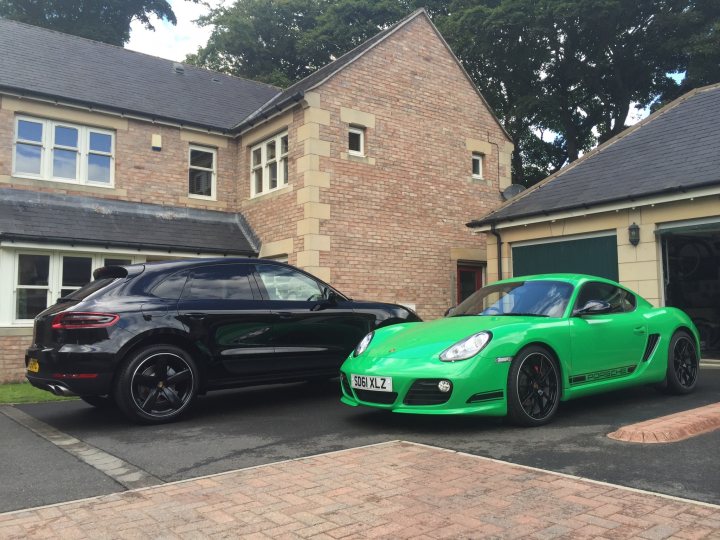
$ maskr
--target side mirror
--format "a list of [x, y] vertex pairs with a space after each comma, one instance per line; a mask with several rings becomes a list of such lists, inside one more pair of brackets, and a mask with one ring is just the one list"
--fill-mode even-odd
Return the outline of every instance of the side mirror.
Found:
[[608, 313], [612, 311], [612, 307], [610, 303], [600, 300], [589, 300], [580, 308], [574, 311], [573, 316], [594, 315]]
[[447, 317], [451, 315], [455, 310], [457, 306], [450, 306], [444, 313], [444, 317]]
[[328, 288], [326, 288], [323, 295], [326, 302], [330, 304], [336, 304], [339, 299], [340, 298], [338, 294], [334, 291]]

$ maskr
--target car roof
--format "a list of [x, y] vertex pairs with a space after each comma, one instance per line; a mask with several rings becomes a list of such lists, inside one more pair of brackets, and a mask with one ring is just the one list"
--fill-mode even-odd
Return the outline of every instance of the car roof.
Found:
[[626, 288], [615, 281], [597, 276], [585, 274], [567, 273], [548, 273], [544, 274], [540, 274], [520, 276], [506, 279], [495, 283], [509, 283], [521, 281], [540, 281], [547, 280], [568, 282], [574, 285], [579, 285], [588, 281], [592, 281], [605, 283]]

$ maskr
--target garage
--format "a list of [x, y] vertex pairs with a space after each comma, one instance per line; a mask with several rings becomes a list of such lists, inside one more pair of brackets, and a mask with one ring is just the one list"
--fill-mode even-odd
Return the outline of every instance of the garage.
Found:
[[560, 272], [589, 274], [618, 281], [617, 235], [613, 233], [601, 234], [568, 240], [554, 240], [550, 239], [536, 242], [523, 242], [512, 245], [512, 264], [514, 276]]
[[701, 346], [705, 354], [714, 357], [720, 357], [720, 220], [681, 226], [673, 225], [660, 226], [657, 231], [662, 243], [663, 259], [665, 305], [677, 307], [684, 311], [690, 316], [700, 332]]

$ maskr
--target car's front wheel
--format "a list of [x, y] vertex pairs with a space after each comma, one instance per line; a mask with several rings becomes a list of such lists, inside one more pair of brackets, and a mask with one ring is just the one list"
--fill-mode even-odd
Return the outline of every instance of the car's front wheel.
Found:
[[696, 386], [697, 380], [699, 361], [699, 356], [694, 338], [686, 331], [680, 330], [675, 333], [670, 342], [668, 350], [668, 364], [666, 376], [666, 390], [671, 393], [676, 394], [686, 394], [692, 392]]
[[559, 405], [561, 390], [561, 381], [558, 365], [552, 354], [544, 348], [539, 346], [531, 346], [520, 351], [511, 364], [508, 380], [508, 416], [511, 421], [516, 424], [530, 427], [543, 425], [551, 421], [555, 414]]
[[118, 376], [115, 391], [115, 400], [122, 411], [130, 418], [140, 423], [155, 424], [171, 421], [177, 418], [190, 406], [198, 390], [198, 373], [196, 365], [189, 354], [181, 348], [171, 345], [154, 345], [141, 349], [132, 355], [124, 364]]

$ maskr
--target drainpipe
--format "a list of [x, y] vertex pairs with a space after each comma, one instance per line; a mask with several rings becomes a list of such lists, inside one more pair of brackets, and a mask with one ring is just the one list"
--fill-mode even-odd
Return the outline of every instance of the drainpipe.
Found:
[[497, 259], [498, 279], [503, 279], [502, 266], [502, 241], [499, 232], [497, 232], [494, 222], [491, 226], [490, 232], [496, 237], [497, 247]]

